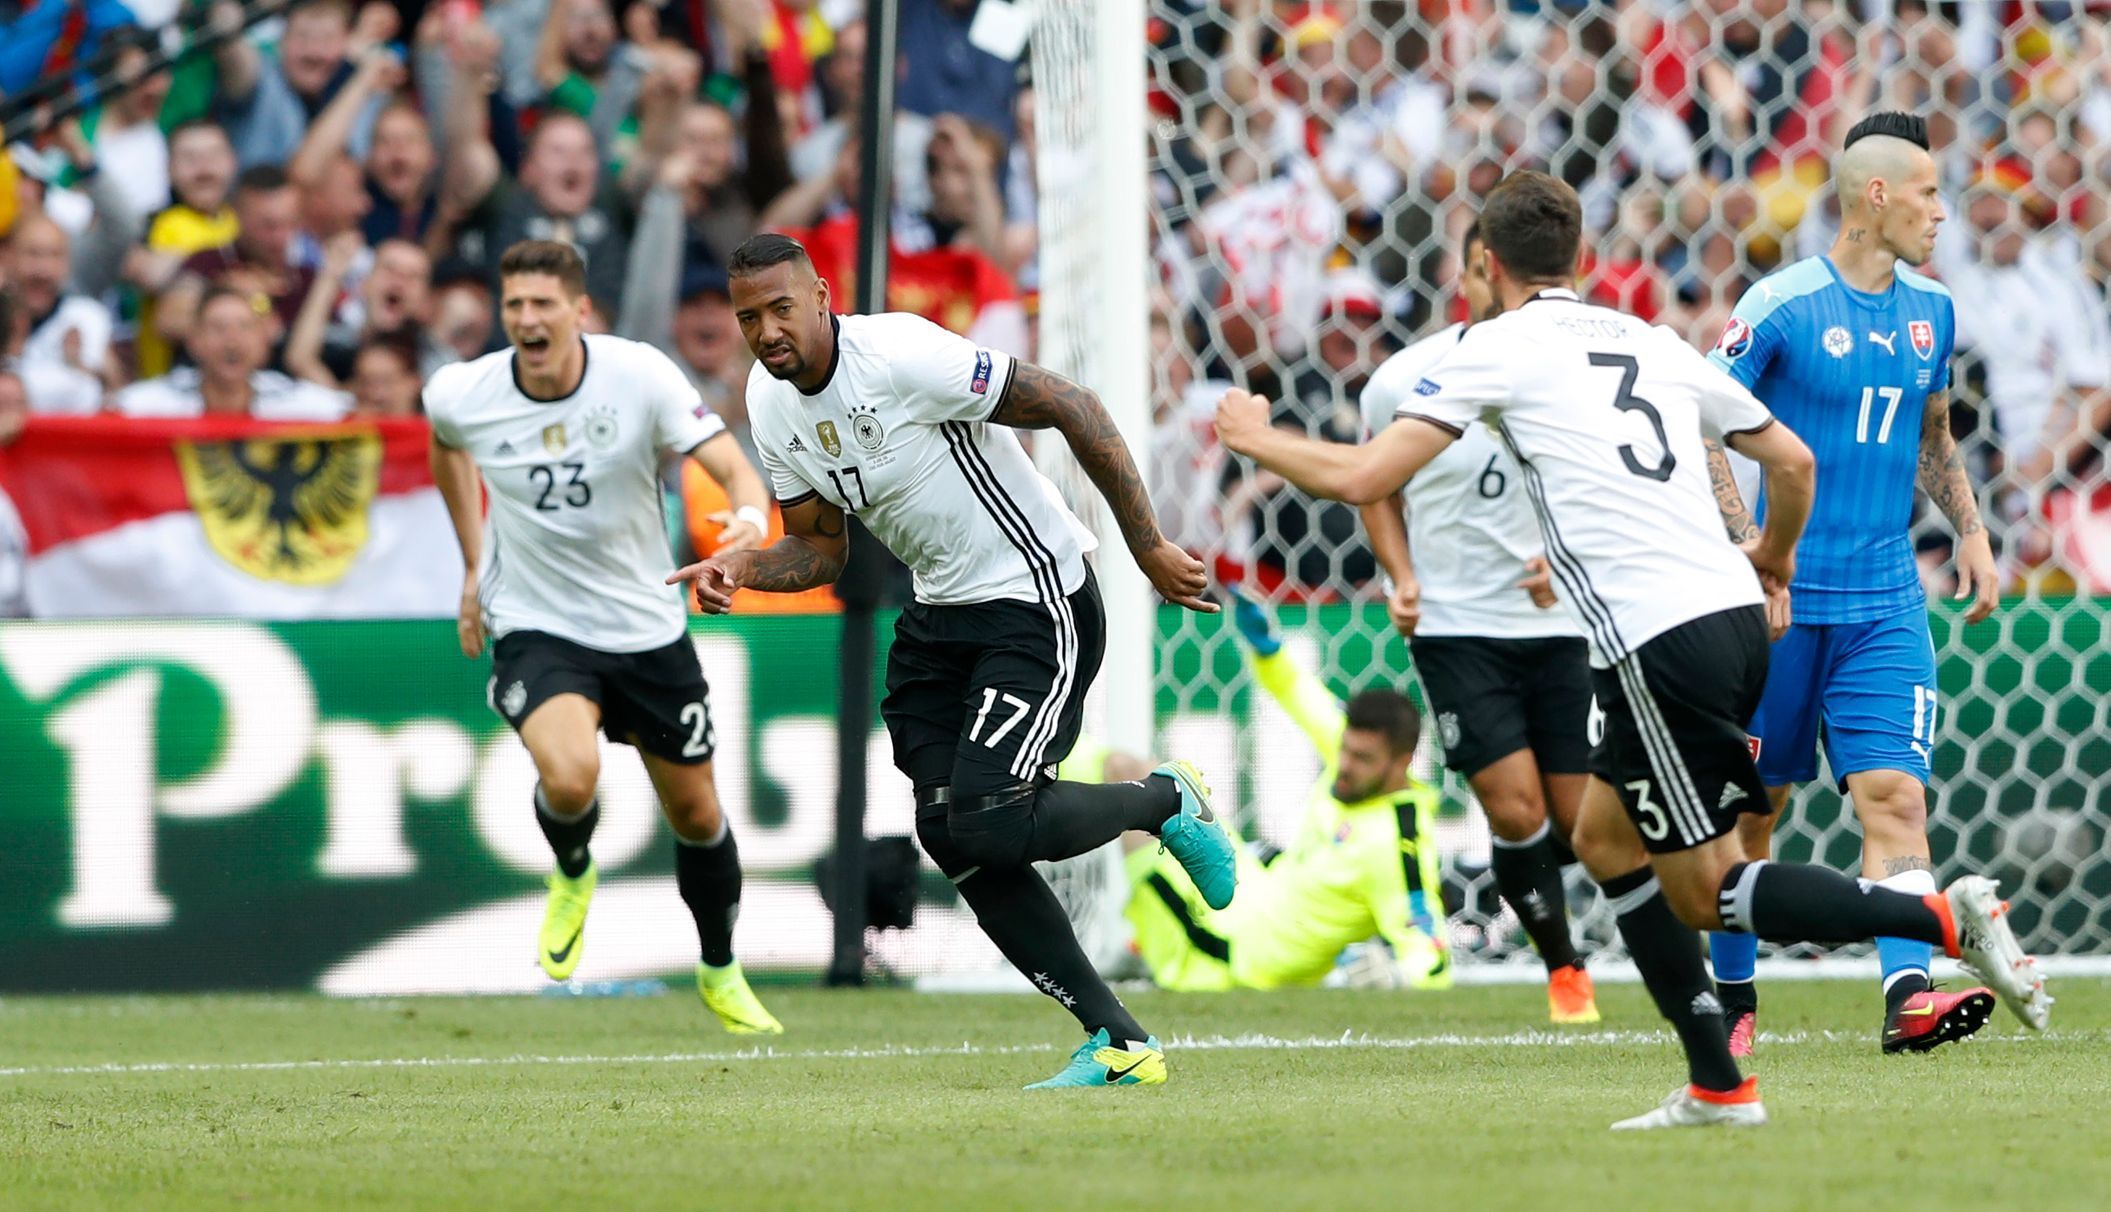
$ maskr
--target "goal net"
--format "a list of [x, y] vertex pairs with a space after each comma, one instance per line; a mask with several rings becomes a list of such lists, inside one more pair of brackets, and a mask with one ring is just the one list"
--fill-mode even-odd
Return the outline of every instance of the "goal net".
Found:
[[[1574, 184], [1586, 204], [1589, 297], [1672, 327], [1701, 349], [1714, 343], [1739, 295], [1771, 268], [1826, 249], [1838, 223], [1825, 161], [1848, 125], [1873, 108], [1929, 114], [1950, 218], [1931, 269], [1954, 290], [1960, 318], [1952, 423], [1981, 494], [2009, 595], [1993, 621], [1968, 628], [1951, 605], [1950, 527], [1922, 502], [1915, 529], [1940, 665], [1931, 830], [1939, 877], [1979, 868], [2000, 877], [2028, 946], [2050, 955], [2111, 952], [2111, 644], [2111, 500], [2104, 469], [2111, 359], [2104, 294], [2111, 244], [2100, 182], [2111, 144], [2111, 51], [2102, 21], [2054, 22], [2014, 5], [1791, 5], [1782, 0], [1607, 6], [1372, 2], [1331, 6], [1150, 0], [1130, 50], [1096, 41], [1086, 0], [1046, 0], [1031, 45], [1038, 144], [1040, 360], [1091, 382], [1110, 299], [1147, 289], [1152, 362], [1149, 472], [1158, 513], [1173, 537], [1280, 608], [1297, 651], [1341, 693], [1374, 684], [1415, 687], [1406, 647], [1387, 628], [1375, 563], [1349, 508], [1316, 502], [1226, 458], [1209, 431], [1210, 406], [1228, 383], [1274, 399], [1279, 421], [1353, 441], [1359, 385], [1387, 352], [1460, 316], [1456, 247], [1478, 199], [1508, 170], [1540, 167]], [[1155, 749], [1198, 759], [1249, 836], [1288, 839], [1319, 760], [1250, 682], [1224, 618], [1163, 609], [1154, 639]], [[1093, 104], [1095, 72], [1114, 54], [1144, 56], [1150, 114], [1133, 136], [1147, 147], [1150, 280], [1144, 284], [1102, 244], [1110, 180]], [[1488, 875], [1489, 832], [1469, 790], [1424, 757], [1420, 767], [1444, 786], [1447, 903], [1461, 967], [1535, 963]], [[1801, 791], [1778, 836], [1778, 854], [1858, 870], [1861, 839], [1850, 808], [1822, 782]], [[1120, 873], [1092, 860], [1055, 872], [1080, 922], [1099, 930], [1119, 915]], [[1578, 872], [1572, 890], [1586, 946], [1617, 946], [1609, 918]], [[1075, 500], [1094, 499], [1043, 444], [1042, 459]], [[2070, 299], [2025, 319], [2002, 299]]]

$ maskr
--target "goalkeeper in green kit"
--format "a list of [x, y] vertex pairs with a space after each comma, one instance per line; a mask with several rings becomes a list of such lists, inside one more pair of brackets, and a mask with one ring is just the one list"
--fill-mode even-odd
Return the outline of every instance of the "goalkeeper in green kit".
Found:
[[1138, 834], [1126, 857], [1130, 889], [1126, 912], [1141, 956], [1161, 988], [1192, 991], [1319, 985], [1349, 945], [1378, 938], [1392, 950], [1396, 976], [1418, 988], [1448, 988], [1452, 979], [1444, 937], [1438, 856], [1432, 831], [1439, 793], [1408, 773], [1420, 730], [1420, 716], [1409, 698], [1389, 690], [1363, 691], [1342, 705], [1318, 678], [1285, 654], [1271, 615], [1240, 593], [1232, 611], [1256, 680], [1289, 714], [1325, 763], [1294, 839], [1277, 854], [1248, 845], [1239, 852], [1239, 895], [1224, 911], [1209, 910], [1179, 864]]

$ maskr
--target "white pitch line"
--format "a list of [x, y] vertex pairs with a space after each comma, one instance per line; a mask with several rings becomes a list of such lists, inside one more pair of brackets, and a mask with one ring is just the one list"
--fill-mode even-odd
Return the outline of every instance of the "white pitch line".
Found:
[[[655, 1065], [817, 1060], [869, 1060], [955, 1056], [997, 1056], [1060, 1052], [1054, 1044], [963, 1045], [793, 1050], [762, 1046], [730, 1052], [556, 1055], [519, 1054], [497, 1057], [416, 1057], [319, 1059], [243, 1062], [148, 1062], [0, 1068], [0, 1078], [56, 1076], [500, 1067], [512, 1066]], [[1168, 1049], [1206, 1051], [1264, 1051], [1318, 1049], [1404, 1050], [1489, 1047], [1645, 1046], [1671, 1044], [1675, 1037], [1662, 1030], [1573, 1032], [1528, 1030], [1498, 1035], [1442, 1034], [1412, 1037], [1377, 1037], [1352, 1033], [1329, 1037], [1284, 1038], [1258, 1034], [1175, 1037], [1167, 1042]], [[1861, 1031], [1761, 1033], [1761, 1044], [1780, 1046], [1867, 1040]], [[2111, 1031], [2053, 1032], [2049, 1037], [2067, 1040], [2111, 1037]], [[2030, 1037], [2014, 1034], [1985, 1037], [1995, 1042], [2019, 1042]]]

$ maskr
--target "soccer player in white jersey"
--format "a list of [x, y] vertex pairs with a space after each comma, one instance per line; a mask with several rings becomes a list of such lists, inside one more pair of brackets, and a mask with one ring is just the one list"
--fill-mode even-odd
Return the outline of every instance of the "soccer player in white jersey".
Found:
[[[1361, 503], [1379, 499], [1403, 485], [1473, 424], [1490, 424], [1524, 476], [1563, 601], [1589, 639], [1596, 703], [1591, 774], [1574, 835], [1576, 852], [1607, 894], [1644, 983], [1685, 1046], [1690, 1080], [1649, 1112], [1614, 1125], [1625, 1129], [1765, 1123], [1755, 1081], [1740, 1076], [1695, 931], [1721, 928], [1781, 941], [1852, 942], [1883, 935], [1924, 940], [1966, 960], [2031, 1027], [2043, 1027], [2050, 1006], [2034, 962], [2020, 950], [1991, 880], [1967, 875], [1940, 894], [1918, 896], [1870, 885], [1816, 866], [1746, 860], [1736, 834], [1740, 814], [1768, 810], [1745, 730], [1764, 686], [1769, 642], [1763, 595], [1793, 581], [1796, 543], [1815, 496], [1812, 454], [1748, 392], [1669, 331], [1579, 300], [1572, 287], [1580, 253], [1581, 207], [1570, 187], [1540, 172], [1520, 172], [1491, 191], [1480, 216], [1485, 264], [1500, 314], [1471, 328], [1453, 353], [1418, 383], [1393, 424], [1360, 448], [1312, 442], [1269, 427], [1266, 400], [1234, 389], [1219, 405], [1218, 429], [1227, 446], [1317, 495]], [[1728, 541], [1706, 469], [1704, 432], [1762, 464], [1770, 509], [1760, 536], [1738, 546]]]
[[[1570, 933], [1561, 869], [1587, 777], [1586, 726], [1591, 695], [1587, 649], [1579, 631], [1545, 586], [1544, 546], [1517, 467], [1484, 426], [1471, 426], [1403, 490], [1361, 510], [1372, 547], [1392, 583], [1388, 612], [1409, 644], [1450, 767], [1465, 776], [1486, 814], [1493, 837], [1491, 867], [1501, 896], [1516, 914], [1547, 967], [1550, 1019], [1557, 1023], [1594, 1023], [1600, 1019], [1591, 982]], [[1456, 323], [1392, 355], [1375, 371], [1359, 399], [1367, 430], [1373, 437], [1385, 429], [1428, 371], [1451, 353], [1469, 327]], [[1493, 298], [1479, 254], [1482, 246], [1477, 222], [1462, 240], [1460, 285], [1472, 318], [1490, 315]]]
[[[517, 731], [536, 764], [536, 817], [556, 857], [537, 957], [551, 979], [568, 979], [583, 953], [583, 927], [598, 875], [588, 845], [598, 819], [599, 732], [637, 749], [676, 837], [676, 879], [699, 937], [698, 993], [730, 1032], [777, 1034], [783, 1028], [752, 993], [731, 950], [742, 885], [738, 853], [714, 786], [711, 764], [715, 743], [705, 681], [690, 639], [683, 595], [663, 582], [673, 563], [661, 505], [660, 469], [667, 453], [687, 455], [729, 489], [728, 547], [753, 548], [766, 531], [764, 487], [732, 436], [668, 357], [650, 345], [581, 331], [587, 317], [584, 262], [570, 244], [527, 240], [506, 250], [500, 263], [501, 319], [511, 347], [437, 372], [425, 388], [435, 479], [446, 501], [466, 563], [458, 632], [463, 653], [474, 660], [492, 638], [491, 704]], [[479, 477], [491, 506], [480, 523]]]
[[1230, 903], [1236, 882], [1232, 844], [1210, 815], [1207, 787], [1191, 764], [1170, 761], [1138, 781], [1102, 785], [1057, 781], [1054, 770], [1078, 737], [1083, 699], [1102, 657], [1105, 618], [1086, 556], [1094, 540], [1024, 453], [1015, 428], [1057, 429], [1109, 504], [1132, 556], [1162, 596], [1195, 610], [1209, 610], [1203, 565], [1162, 536], [1132, 459], [1099, 399], [1074, 383], [907, 314], [837, 315], [802, 245], [782, 235], [760, 235], [737, 248], [729, 265], [736, 316], [758, 361], [746, 389], [753, 438], [784, 515], [786, 537], [764, 550], [717, 555], [681, 571], [706, 611], [727, 610], [736, 588], [795, 593], [835, 581], [846, 559], [846, 515], [854, 514], [913, 571], [916, 599], [896, 624], [882, 709], [897, 765], [914, 783], [918, 838], [1007, 959], [1043, 992], [1072, 1012], [1089, 1037], [1065, 1068], [1038, 1087], [1157, 1084], [1167, 1077], [1162, 1049], [1115, 997], [1081, 950], [1062, 907], [1031, 863], [1083, 854], [1133, 829], [1157, 834], [1213, 908]]

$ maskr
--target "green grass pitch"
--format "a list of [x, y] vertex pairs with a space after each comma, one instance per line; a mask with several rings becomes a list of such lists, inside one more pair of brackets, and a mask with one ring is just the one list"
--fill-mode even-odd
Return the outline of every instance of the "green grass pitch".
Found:
[[2111, 982], [2066, 980], [2050, 1034], [2027, 1039], [2004, 1010], [1982, 1037], [1925, 1057], [1880, 1057], [1872, 1035], [1875, 993], [1867, 982], [1776, 983], [1766, 988], [1759, 1072], [1773, 1124], [1760, 1130], [1610, 1135], [1606, 1123], [1649, 1107], [1681, 1078], [1679, 1059], [1639, 986], [1602, 988], [1603, 1026], [1551, 1031], [1537, 987], [1468, 988], [1441, 995], [1340, 991], [1130, 998], [1141, 1019], [1171, 1042], [1172, 1081], [1160, 1088], [1024, 1093], [1018, 1087], [1055, 1071], [1074, 1042], [1066, 1017], [1038, 996], [927, 996], [899, 991], [763, 990], [792, 1033], [759, 1049], [721, 1033], [694, 998], [341, 1001], [294, 997], [15, 999], [0, 1004], [0, 1208], [290, 1207], [888, 1209], [1116, 1208], [1747, 1209], [1884, 1209], [1939, 1199], [1954, 1207], [2104, 1208], [2111, 1200]]

